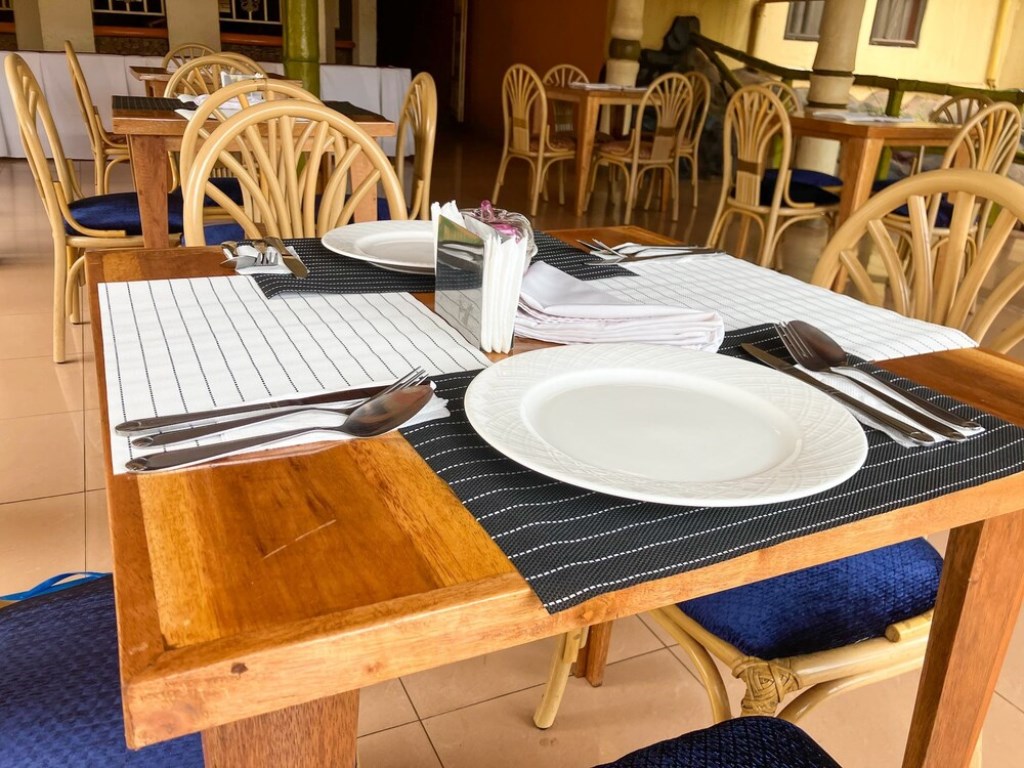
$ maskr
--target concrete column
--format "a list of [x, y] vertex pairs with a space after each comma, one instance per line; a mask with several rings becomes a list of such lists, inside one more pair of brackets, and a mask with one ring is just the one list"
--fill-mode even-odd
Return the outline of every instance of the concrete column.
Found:
[[353, 63], [357, 65], [376, 66], [377, 62], [377, 7], [376, 0], [353, 0], [353, 41], [355, 46], [353, 53]]
[[320, 54], [319, 50], [320, 36], [320, 0], [286, 0], [283, 9], [283, 54], [285, 75], [291, 79], [301, 80], [305, 88], [314, 94], [320, 95]]
[[96, 52], [92, 18], [92, 6], [90, 0], [14, 0], [12, 7], [15, 15], [16, 37], [19, 50], [63, 51], [65, 40], [71, 41], [77, 52]]
[[[818, 45], [813, 65], [807, 107], [827, 109], [846, 109], [852, 83], [861, 26], [866, 0], [825, 0], [820, 29]], [[796, 162], [799, 167], [824, 171], [830, 173], [834, 171], [838, 150], [838, 142], [806, 138], [801, 140]]]
[[606, 82], [621, 85], [635, 86], [638, 72], [643, 28], [644, 0], [615, 0], [613, 15], [610, 26], [609, 56], [606, 66]]
[[201, 43], [217, 51], [221, 50], [219, 4], [211, 0], [165, 0], [165, 9], [168, 31], [168, 42], [170, 49], [185, 43]]

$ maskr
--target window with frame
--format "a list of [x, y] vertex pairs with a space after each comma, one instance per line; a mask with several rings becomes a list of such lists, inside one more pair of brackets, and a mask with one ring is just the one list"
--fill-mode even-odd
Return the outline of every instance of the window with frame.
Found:
[[784, 38], [786, 39], [815, 41], [819, 39], [821, 21], [824, 5], [824, 0], [803, 0], [799, 2], [789, 2]]
[[919, 41], [921, 26], [927, 0], [878, 0], [871, 31], [870, 44], [877, 45], [916, 47]]

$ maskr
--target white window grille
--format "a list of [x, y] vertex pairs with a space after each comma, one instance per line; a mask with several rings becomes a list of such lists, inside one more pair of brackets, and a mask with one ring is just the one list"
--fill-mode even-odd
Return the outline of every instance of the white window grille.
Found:
[[281, 24], [281, 12], [279, 0], [219, 0], [220, 17], [222, 21], [244, 23], [267, 24]]
[[[93, 0], [93, 11], [106, 14], [118, 14], [128, 16], [152, 16], [161, 17], [165, 15], [163, 0]], [[6, 0], [9, 4], [12, 0]]]

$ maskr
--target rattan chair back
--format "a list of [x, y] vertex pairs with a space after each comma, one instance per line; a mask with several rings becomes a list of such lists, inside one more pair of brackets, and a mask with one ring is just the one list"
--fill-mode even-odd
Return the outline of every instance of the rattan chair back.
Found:
[[433, 156], [437, 124], [437, 90], [433, 79], [427, 72], [421, 72], [413, 79], [405, 94], [398, 124], [395, 164], [395, 171], [402, 189], [406, 190], [405, 181], [407, 142], [411, 136], [413, 147], [411, 190], [408, 214], [410, 218], [430, 219], [430, 188]]
[[212, 93], [222, 87], [222, 75], [259, 75], [265, 77], [266, 73], [263, 68], [251, 60], [238, 55], [212, 54], [187, 61], [175, 71], [165, 86], [164, 97], [175, 97], [183, 94], [193, 96]]
[[172, 71], [179, 68], [190, 60], [217, 53], [213, 48], [201, 43], [184, 43], [170, 49], [167, 54], [163, 57], [162, 64], [165, 70]]

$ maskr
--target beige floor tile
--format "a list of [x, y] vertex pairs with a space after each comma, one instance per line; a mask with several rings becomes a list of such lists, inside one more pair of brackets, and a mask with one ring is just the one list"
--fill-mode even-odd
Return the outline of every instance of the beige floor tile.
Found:
[[85, 525], [85, 510], [84, 493], [73, 494], [0, 505], [0, 594], [27, 589], [58, 573], [82, 570], [85, 565], [85, 552], [83, 532]]
[[360, 690], [360, 700], [358, 730], [360, 736], [417, 721], [417, 715], [400, 681], [395, 679]]
[[102, 429], [99, 409], [84, 410], [85, 438], [85, 476], [86, 490], [96, 490], [105, 488], [105, 462], [102, 435]]
[[[17, 358], [40, 357], [50, 357], [52, 353], [52, 317], [51, 313], [37, 312], [32, 314], [10, 315], [0, 315], [0, 371], [3, 366], [3, 361]], [[82, 327], [66, 323], [66, 351], [69, 359], [79, 359], [82, 347]]]
[[610, 665], [604, 686], [594, 689], [581, 680], [570, 680], [559, 717], [546, 732], [535, 728], [530, 718], [540, 689], [518, 692], [423, 721], [429, 736], [446, 768], [499, 768], [515, 766], [581, 768], [606, 762], [637, 748], [710, 724], [700, 687], [665, 649]]
[[659, 624], [648, 614], [640, 614], [639, 618], [655, 635], [662, 644], [667, 647], [671, 647], [677, 644], [674, 638]]
[[1024, 761], [1021, 754], [1021, 735], [1024, 731], [1024, 712], [998, 695], [994, 697], [987, 716], [982, 738], [982, 763], [985, 768], [1018, 768]]
[[[538, 685], [546, 681], [555, 640], [549, 639], [527, 644], [408, 676], [403, 679], [410, 697], [421, 718], [429, 717], [509, 693]], [[661, 645], [649, 630], [635, 616], [615, 622], [608, 659], [612, 662], [658, 649]]]
[[18, 315], [50, 312], [52, 307], [52, 266], [48, 263], [24, 262], [5, 259], [0, 261], [0, 268], [3, 272], [3, 280], [0, 280], [0, 315]]
[[1024, 610], [1016, 621], [1016, 627], [1010, 642], [996, 690], [1012, 704], [1020, 710], [1024, 712]]
[[112, 571], [113, 567], [105, 490], [85, 492], [85, 552], [86, 566], [87, 570], [108, 572]]
[[416, 722], [362, 737], [358, 740], [359, 764], [361, 768], [441, 768], [441, 764], [420, 722]]
[[81, 361], [70, 361], [59, 365], [54, 363], [50, 356], [0, 360], [0, 419], [6, 419], [83, 410], [83, 374], [84, 366]]
[[[741, 701], [746, 691], [746, 687], [744, 683], [733, 675], [728, 667], [717, 659], [714, 659], [716, 667], [724, 682], [729, 699], [732, 713], [735, 717], [739, 714]], [[676, 645], [669, 648], [676, 657], [699, 682], [700, 677], [694, 664], [682, 647]], [[710, 702], [705, 694], [706, 705], [710, 716]]]
[[82, 492], [84, 488], [84, 425], [82, 412], [53, 414], [0, 420], [0, 503], [17, 501]]

